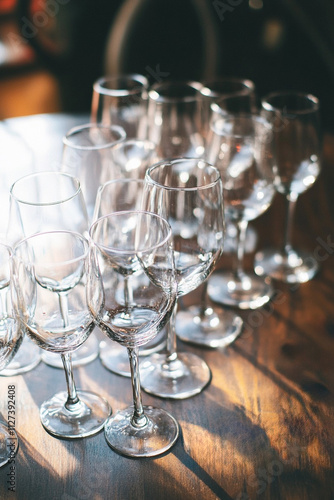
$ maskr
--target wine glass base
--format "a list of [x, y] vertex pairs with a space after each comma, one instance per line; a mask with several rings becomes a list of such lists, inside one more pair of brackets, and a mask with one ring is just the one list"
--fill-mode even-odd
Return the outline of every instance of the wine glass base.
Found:
[[141, 363], [140, 370], [141, 386], [143, 390], [150, 394], [163, 398], [178, 399], [185, 399], [198, 394], [211, 382], [211, 372], [207, 364], [199, 357], [191, 353], [180, 352], [175, 360], [167, 363], [166, 358], [166, 354], [154, 354]]
[[[131, 377], [128, 353], [126, 347], [123, 346], [113, 341], [100, 341], [99, 357], [103, 366], [110, 371], [118, 375], [126, 377]], [[166, 345], [166, 335], [163, 330], [163, 336], [159, 337], [159, 342], [149, 342], [144, 346], [139, 349], [139, 356], [144, 357], [160, 351], [164, 349]], [[157, 341], [155, 337], [153, 341]]]
[[208, 289], [208, 294], [211, 300], [217, 303], [233, 307], [237, 307], [243, 310], [250, 309], [256, 309], [262, 306], [268, 302], [273, 294], [273, 290], [269, 278], [261, 278], [255, 275], [245, 275], [242, 281], [236, 283], [234, 276], [229, 273], [216, 273], [209, 278]]
[[105, 437], [108, 444], [112, 449], [123, 455], [133, 457], [150, 457], [162, 454], [171, 448], [176, 441], [179, 435], [179, 426], [175, 418], [164, 410], [148, 406], [143, 407], [147, 420], [147, 425], [141, 428], [133, 425], [132, 420], [134, 408], [130, 407], [118, 412], [107, 420], [105, 427]]
[[306, 252], [292, 251], [286, 256], [274, 250], [259, 251], [255, 256], [255, 264], [254, 268], [257, 275], [262, 276], [266, 275], [278, 280], [281, 281], [292, 284], [297, 283], [304, 283], [312, 279], [319, 269], [319, 265], [315, 258], [310, 254]]
[[183, 311], [179, 311], [176, 315], [175, 327], [178, 338], [185, 342], [205, 347], [218, 348], [229, 346], [238, 337], [241, 332], [243, 324], [242, 318], [231, 311], [227, 310], [219, 310], [216, 308], [207, 307], [203, 315], [200, 306], [192, 306]]
[[17, 352], [14, 357], [4, 369], [0, 373], [1, 376], [13, 376], [22, 374], [30, 371], [36, 367], [40, 362], [42, 358], [40, 348], [32, 341], [28, 337], [24, 337], [22, 342]]
[[58, 393], [49, 400], [43, 403], [40, 408], [40, 416], [41, 422], [45, 429], [51, 434], [57, 437], [72, 439], [86, 437], [98, 433], [104, 426], [106, 419], [111, 415], [111, 409], [109, 403], [103, 398], [92, 392], [78, 390], [77, 392], [80, 402], [75, 410], [71, 411], [66, 408], [65, 405], [68, 396], [67, 392], [62, 392]]
[[18, 449], [18, 437], [16, 433], [13, 429], [8, 429], [8, 424], [0, 422], [0, 468], [6, 464], [15, 457]]
[[[99, 342], [97, 337], [92, 333], [82, 346], [76, 350], [72, 352], [72, 367], [83, 366], [95, 360], [99, 353]], [[58, 353], [44, 351], [42, 354], [42, 361], [46, 364], [55, 368], [63, 369], [63, 364], [61, 358]]]

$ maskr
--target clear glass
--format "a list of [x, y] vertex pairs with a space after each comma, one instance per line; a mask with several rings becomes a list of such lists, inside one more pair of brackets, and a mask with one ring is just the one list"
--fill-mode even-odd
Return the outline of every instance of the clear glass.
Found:
[[[10, 193], [10, 212], [7, 239], [13, 245], [22, 239], [36, 233], [54, 230], [62, 230], [75, 231], [81, 234], [87, 235], [89, 226], [86, 206], [82, 193], [79, 180], [68, 173], [53, 171], [51, 172], [39, 172], [25, 176], [19, 179], [12, 185]], [[18, 355], [6, 369], [4, 373], [8, 375], [23, 373], [36, 366], [41, 358], [40, 349], [26, 337]], [[95, 335], [92, 335], [81, 349], [73, 353], [73, 366], [79, 366], [93, 361], [98, 355], [98, 341]], [[51, 352], [43, 352], [42, 357], [43, 361], [53, 367], [62, 368], [62, 363], [59, 357]]]
[[[222, 251], [224, 236], [224, 224], [222, 186], [220, 175], [217, 169], [200, 159], [191, 159], [181, 158], [160, 162], [149, 168], [146, 174], [143, 201], [145, 208], [160, 215], [168, 220], [172, 228], [173, 233], [174, 251], [178, 285], [178, 296], [184, 296], [199, 287], [210, 275]], [[162, 354], [154, 354], [148, 357], [142, 365], [141, 374], [143, 389], [151, 394], [166, 398], [181, 399], [193, 396], [201, 392], [211, 379], [211, 372], [205, 361], [193, 353], [177, 352], [175, 323], [176, 309], [167, 327], [167, 352]]]
[[118, 126], [110, 126], [99, 124], [84, 124], [73, 128], [68, 131], [63, 139], [62, 163], [61, 170], [70, 174], [79, 179], [81, 188], [86, 204], [89, 219], [91, 222], [93, 213], [96, 195], [98, 187], [109, 179], [109, 172], [112, 152], [111, 151], [113, 146], [126, 139], [125, 130]]
[[76, 389], [71, 362], [71, 354], [86, 341], [94, 328], [94, 324], [86, 300], [88, 243], [86, 239], [78, 233], [63, 231], [53, 231], [33, 235], [21, 241], [14, 249], [13, 258], [14, 304], [25, 331], [36, 344], [44, 350], [59, 354], [64, 367], [67, 385], [67, 392], [59, 392], [40, 406], [40, 419], [45, 429], [54, 436], [65, 438], [81, 438], [100, 432], [111, 412], [108, 402], [95, 393]]
[[[122, 178], [107, 182], [98, 189], [93, 220], [95, 220], [110, 213], [119, 211], [140, 210], [142, 205], [142, 196], [144, 184], [144, 179], [128, 178], [130, 179]], [[99, 354], [102, 364], [109, 370], [120, 375], [130, 377], [131, 373], [126, 348], [114, 341], [107, 342], [103, 340], [100, 344], [100, 349]], [[154, 352], [162, 350], [166, 344], [166, 334], [165, 329], [162, 329], [157, 336], [139, 349], [139, 356], [146, 356]], [[132, 292], [129, 288], [128, 280], [124, 280], [125, 287], [123, 291], [124, 297], [131, 296]]]
[[106, 125], [117, 125], [122, 127], [125, 131], [128, 139], [137, 138], [142, 139], [146, 139], [147, 99], [147, 93], [149, 85], [147, 78], [142, 75], [136, 74], [125, 74], [116, 76], [107, 76], [99, 78], [93, 85], [93, 91], [91, 111], [91, 121], [94, 123], [102, 123]]
[[268, 209], [272, 202], [275, 191], [273, 184], [274, 176], [272, 157], [272, 130], [270, 124], [258, 115], [237, 114], [233, 115], [227, 115], [217, 109], [212, 122], [213, 133], [211, 142], [207, 149], [207, 158], [220, 170], [224, 187], [225, 215], [227, 220], [236, 226], [238, 233], [238, 242], [233, 271], [222, 271], [215, 273], [209, 280], [208, 291], [210, 298], [214, 301], [225, 305], [238, 307], [242, 309], [255, 309], [262, 306], [269, 301], [273, 291], [270, 280], [257, 277], [253, 272], [246, 272], [243, 267], [243, 261], [245, 245], [245, 238], [248, 222], [258, 217]]
[[108, 170], [107, 181], [115, 179], [127, 179], [131, 178], [136, 179], [144, 179], [147, 168], [158, 161], [156, 146], [152, 141], [139, 139], [127, 139], [111, 148], [111, 159]]
[[199, 82], [183, 81], [170, 81], [153, 84], [148, 94], [148, 127], [147, 138], [157, 145], [157, 153], [160, 160], [168, 158], [183, 157], [202, 157], [204, 153], [204, 140], [202, 136], [202, 115], [203, 97], [201, 93], [202, 86]]
[[255, 257], [255, 271], [259, 276], [268, 275], [279, 280], [290, 283], [299, 283], [306, 282], [313, 278], [319, 267], [317, 260], [308, 252], [302, 249], [295, 249], [292, 242], [293, 222], [294, 212], [299, 195], [312, 187], [320, 172], [320, 140], [319, 101], [315, 96], [298, 92], [274, 92], [263, 98], [262, 103], [262, 113], [273, 125], [275, 164], [275, 179], [274, 184], [277, 192], [285, 196], [287, 206], [283, 244], [281, 249], [266, 249], [257, 253]]
[[[175, 272], [171, 228], [165, 220], [153, 213], [137, 211], [125, 211], [110, 214], [95, 221], [90, 230], [90, 269], [87, 290], [89, 308], [97, 324], [106, 336], [119, 343], [127, 348], [131, 370], [131, 377], [133, 393], [133, 405], [118, 412], [109, 418], [105, 426], [105, 436], [108, 443], [113, 449], [124, 455], [135, 457], [146, 457], [153, 456], [166, 452], [175, 442], [179, 433], [179, 428], [175, 419], [168, 413], [161, 409], [143, 405], [141, 398], [138, 349], [155, 337], [168, 321], [172, 313], [176, 299], [177, 287]], [[128, 287], [131, 293], [127, 296], [122, 292]]]
[[[22, 342], [23, 336], [23, 330], [12, 309], [10, 297], [10, 291], [12, 279], [10, 262], [11, 258], [11, 250], [6, 244], [0, 244], [0, 374], [16, 354]], [[18, 437], [9, 420], [7, 423], [0, 421], [0, 467], [10, 462], [14, 458], [18, 448]], [[9, 417], [14, 414], [15, 406], [15, 401], [11, 404], [12, 400], [15, 399], [15, 391], [12, 390], [12, 386], [8, 384], [8, 405], [6, 402]]]

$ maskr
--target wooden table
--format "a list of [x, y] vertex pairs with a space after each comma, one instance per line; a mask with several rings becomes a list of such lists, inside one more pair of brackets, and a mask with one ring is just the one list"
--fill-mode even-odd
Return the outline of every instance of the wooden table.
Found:
[[[332, 500], [334, 496], [334, 199], [334, 137], [325, 136], [323, 170], [315, 186], [300, 197], [297, 208], [294, 240], [310, 250], [320, 262], [321, 269], [318, 275], [308, 283], [298, 286], [274, 283], [276, 293], [271, 303], [260, 310], [242, 313], [246, 327], [234, 344], [223, 350], [204, 350], [180, 343], [180, 349], [195, 352], [204, 358], [212, 369], [212, 382], [201, 394], [183, 401], [162, 400], [143, 393], [143, 403], [160, 406], [173, 414], [181, 425], [181, 436], [169, 453], [153, 459], [129, 459], [115, 453], [106, 444], [103, 433], [81, 440], [62, 440], [54, 438], [44, 431], [39, 420], [39, 406], [45, 399], [66, 387], [63, 371], [43, 364], [23, 376], [0, 378], [2, 415], [6, 420], [8, 385], [14, 385], [16, 394], [16, 429], [19, 435], [20, 447], [15, 460], [15, 494], [8, 491], [9, 465], [0, 469], [0, 498], [26, 500], [72, 500], [76, 499], [113, 500], [211, 500], [215, 499]], [[75, 122], [83, 122], [83, 118], [58, 115], [46, 115], [9, 120], [10, 126], [23, 136], [32, 149], [43, 148], [42, 160], [37, 162], [38, 168], [43, 168], [43, 162], [59, 158], [61, 134]], [[107, 398], [115, 411], [129, 405], [132, 397], [130, 380], [108, 372], [98, 360], [75, 370], [77, 386], [97, 392]], [[254, 223], [259, 235], [258, 248], [268, 244], [278, 244], [281, 236], [282, 201], [278, 196], [270, 210]], [[188, 296], [186, 303], [195, 302], [199, 291]]]

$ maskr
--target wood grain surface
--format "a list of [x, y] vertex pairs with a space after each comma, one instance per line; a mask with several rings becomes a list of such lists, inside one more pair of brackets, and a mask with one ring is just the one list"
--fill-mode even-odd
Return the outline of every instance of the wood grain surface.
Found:
[[[39, 407], [44, 400], [65, 387], [64, 371], [41, 364], [29, 373], [14, 377], [0, 377], [1, 411], [3, 419], [7, 419], [8, 385], [16, 385], [16, 426], [20, 446], [15, 461], [15, 492], [8, 491], [9, 465], [0, 469], [0, 499], [55, 500], [93, 499], [98, 500], [213, 500], [217, 499], [324, 500], [334, 500], [334, 167], [334, 137], [326, 136], [324, 140], [323, 170], [315, 186], [301, 196], [297, 206], [294, 234], [296, 244], [308, 248], [319, 261], [321, 270], [311, 282], [296, 286], [274, 282], [275, 294], [271, 302], [260, 310], [241, 313], [245, 322], [244, 330], [234, 344], [223, 350], [199, 349], [180, 342], [180, 350], [195, 352], [206, 360], [212, 371], [212, 382], [200, 395], [181, 401], [168, 401], [143, 394], [143, 403], [162, 407], [173, 414], [181, 426], [181, 436], [169, 453], [152, 459], [130, 459], [117, 454], [108, 447], [102, 432], [92, 437], [78, 440], [63, 440], [52, 437], [42, 427], [39, 420]], [[131, 403], [132, 394], [130, 380], [110, 373], [97, 360], [74, 371], [78, 387], [95, 391], [108, 399], [115, 412]], [[253, 224], [259, 235], [257, 248], [281, 243], [284, 202], [278, 195], [271, 208]], [[40, 118], [50, 130], [55, 127], [54, 139], [68, 123], [60, 118], [47, 115]], [[23, 135], [31, 126], [33, 119], [24, 118], [11, 121]], [[199, 289], [182, 300], [181, 306], [185, 307], [199, 298]], [[222, 258], [221, 266], [228, 266], [230, 261], [228, 254]], [[253, 255], [247, 255], [246, 265], [251, 266]]]

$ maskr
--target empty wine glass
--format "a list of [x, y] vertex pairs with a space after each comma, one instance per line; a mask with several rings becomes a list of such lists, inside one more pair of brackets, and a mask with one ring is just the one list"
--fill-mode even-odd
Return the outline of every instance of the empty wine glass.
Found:
[[[149, 168], [146, 173], [143, 206], [150, 211], [158, 213], [169, 221], [173, 234], [176, 273], [178, 284], [178, 297], [183, 296], [194, 290], [206, 280], [212, 271], [222, 251], [224, 224], [221, 176], [217, 169], [200, 159], [182, 158], [160, 162]], [[143, 389], [151, 394], [166, 398], [183, 399], [199, 393], [211, 381], [211, 372], [206, 363], [197, 355], [186, 352], [177, 352], [175, 325], [176, 309], [167, 327], [167, 353], [149, 355], [142, 364], [141, 373]]]
[[79, 179], [83, 195], [85, 199], [89, 219], [91, 222], [93, 213], [96, 195], [98, 187], [109, 179], [109, 172], [111, 160], [111, 148], [125, 139], [126, 137], [125, 131], [119, 126], [110, 126], [99, 124], [84, 124], [70, 129], [66, 134], [63, 139], [62, 163], [61, 170], [70, 174]]
[[[14, 357], [23, 339], [23, 330], [12, 309], [8, 304], [11, 304], [10, 297], [11, 277], [11, 250], [6, 244], [0, 244], [0, 305], [1, 309], [0, 314], [0, 375], [2, 371]], [[8, 403], [6, 406], [8, 413], [8, 423], [0, 422], [0, 467], [8, 463], [14, 458], [18, 448], [18, 438], [13, 423], [13, 415], [15, 415], [15, 389], [14, 385], [8, 384]]]
[[204, 97], [203, 102], [203, 118], [204, 129], [203, 134], [206, 138], [208, 133], [210, 133], [210, 125], [212, 117], [212, 104], [215, 104], [228, 113], [251, 113], [255, 111], [256, 107], [256, 94], [254, 82], [248, 79], [233, 77], [219, 77], [213, 79], [207, 80], [203, 82], [203, 87], [201, 92]]
[[[101, 217], [113, 212], [135, 210], [140, 210], [142, 205], [142, 196], [144, 184], [144, 179], [128, 178], [121, 178], [107, 182], [98, 189], [93, 220], [96, 220]], [[100, 344], [100, 349], [99, 354], [102, 364], [108, 369], [113, 372], [123, 376], [131, 377], [127, 351], [123, 346], [115, 342], [102, 340]], [[139, 356], [146, 356], [164, 348], [166, 343], [165, 338], [165, 331], [163, 328], [157, 336], [139, 349]], [[128, 281], [125, 277], [124, 282], [125, 287], [122, 292], [129, 301], [132, 293]]]
[[238, 231], [238, 241], [235, 266], [233, 272], [215, 272], [209, 280], [208, 291], [210, 298], [214, 301], [225, 305], [238, 307], [242, 309], [254, 309], [260, 307], [270, 300], [273, 290], [269, 280], [260, 278], [253, 273], [246, 272], [243, 267], [243, 263], [245, 238], [248, 222], [260, 216], [271, 204], [275, 191], [273, 184], [274, 175], [272, 159], [272, 130], [270, 124], [258, 115], [239, 114], [235, 115], [227, 115], [223, 112], [217, 112], [212, 125], [213, 129], [212, 141], [207, 148], [207, 157], [221, 172], [224, 189], [225, 213], [227, 221], [235, 224]]
[[[87, 291], [88, 301], [91, 312], [99, 328], [109, 337], [127, 348], [130, 363], [133, 394], [133, 405], [118, 412], [109, 418], [105, 426], [105, 436], [109, 445], [118, 452], [128, 456], [143, 457], [158, 455], [168, 450], [175, 442], [179, 433], [178, 424], [170, 414], [161, 409], [142, 405], [141, 397], [138, 358], [138, 348], [154, 338], [167, 322], [173, 310], [176, 298], [176, 283], [171, 229], [167, 222], [156, 214], [138, 211], [129, 211], [110, 214], [99, 219], [91, 226], [90, 270]], [[123, 291], [128, 285], [132, 292], [128, 300], [124, 296]]]
[[147, 78], [142, 75], [136, 74], [125, 74], [123, 75], [100, 77], [93, 85], [93, 91], [91, 111], [91, 121], [94, 123], [102, 123], [106, 125], [119, 125], [124, 129], [128, 138], [135, 138], [146, 139], [147, 99], [147, 92], [149, 85]]
[[203, 97], [201, 93], [202, 86], [199, 82], [183, 81], [167, 81], [152, 85], [148, 94], [148, 125], [147, 138], [157, 145], [157, 153], [160, 159], [180, 157], [201, 157], [204, 153], [204, 140], [202, 136], [202, 109]]
[[[36, 233], [54, 230], [65, 230], [74, 231], [84, 235], [88, 234], [89, 225], [86, 207], [82, 193], [79, 180], [64, 172], [54, 171], [50, 172], [39, 172], [27, 175], [17, 180], [13, 185], [10, 192], [10, 211], [8, 231], [8, 240], [13, 246], [22, 239]], [[18, 355], [5, 371], [9, 375], [21, 373], [27, 370], [27, 360], [37, 358], [35, 363], [29, 363], [33, 368], [40, 359], [40, 351], [32, 341], [26, 337]], [[99, 344], [95, 335], [91, 335], [83, 347], [73, 353], [73, 366], [79, 366], [93, 361], [98, 355]], [[53, 367], [62, 368], [60, 357], [51, 352], [44, 351], [42, 355], [43, 362]], [[38, 356], [32, 357], [37, 352]]]
[[298, 92], [274, 92], [263, 98], [262, 103], [263, 114], [273, 125], [275, 156], [275, 175], [274, 184], [277, 191], [285, 196], [287, 207], [283, 245], [281, 249], [269, 249], [258, 252], [255, 257], [255, 271], [259, 276], [268, 275], [279, 280], [291, 283], [302, 283], [312, 279], [319, 267], [317, 260], [309, 252], [293, 248], [292, 240], [293, 219], [296, 203], [300, 194], [304, 192], [312, 186], [318, 177], [320, 169], [319, 101], [315, 96]]
[[46, 430], [55, 436], [66, 438], [79, 438], [94, 434], [103, 428], [106, 419], [111, 411], [108, 401], [94, 393], [76, 389], [72, 370], [71, 353], [86, 341], [95, 326], [89, 311], [86, 298], [88, 242], [80, 233], [64, 231], [53, 231], [33, 235], [19, 242], [13, 253], [14, 301], [16, 310], [26, 332], [42, 349], [60, 354], [64, 367], [67, 385], [67, 392], [59, 392], [40, 406], [40, 419]]

